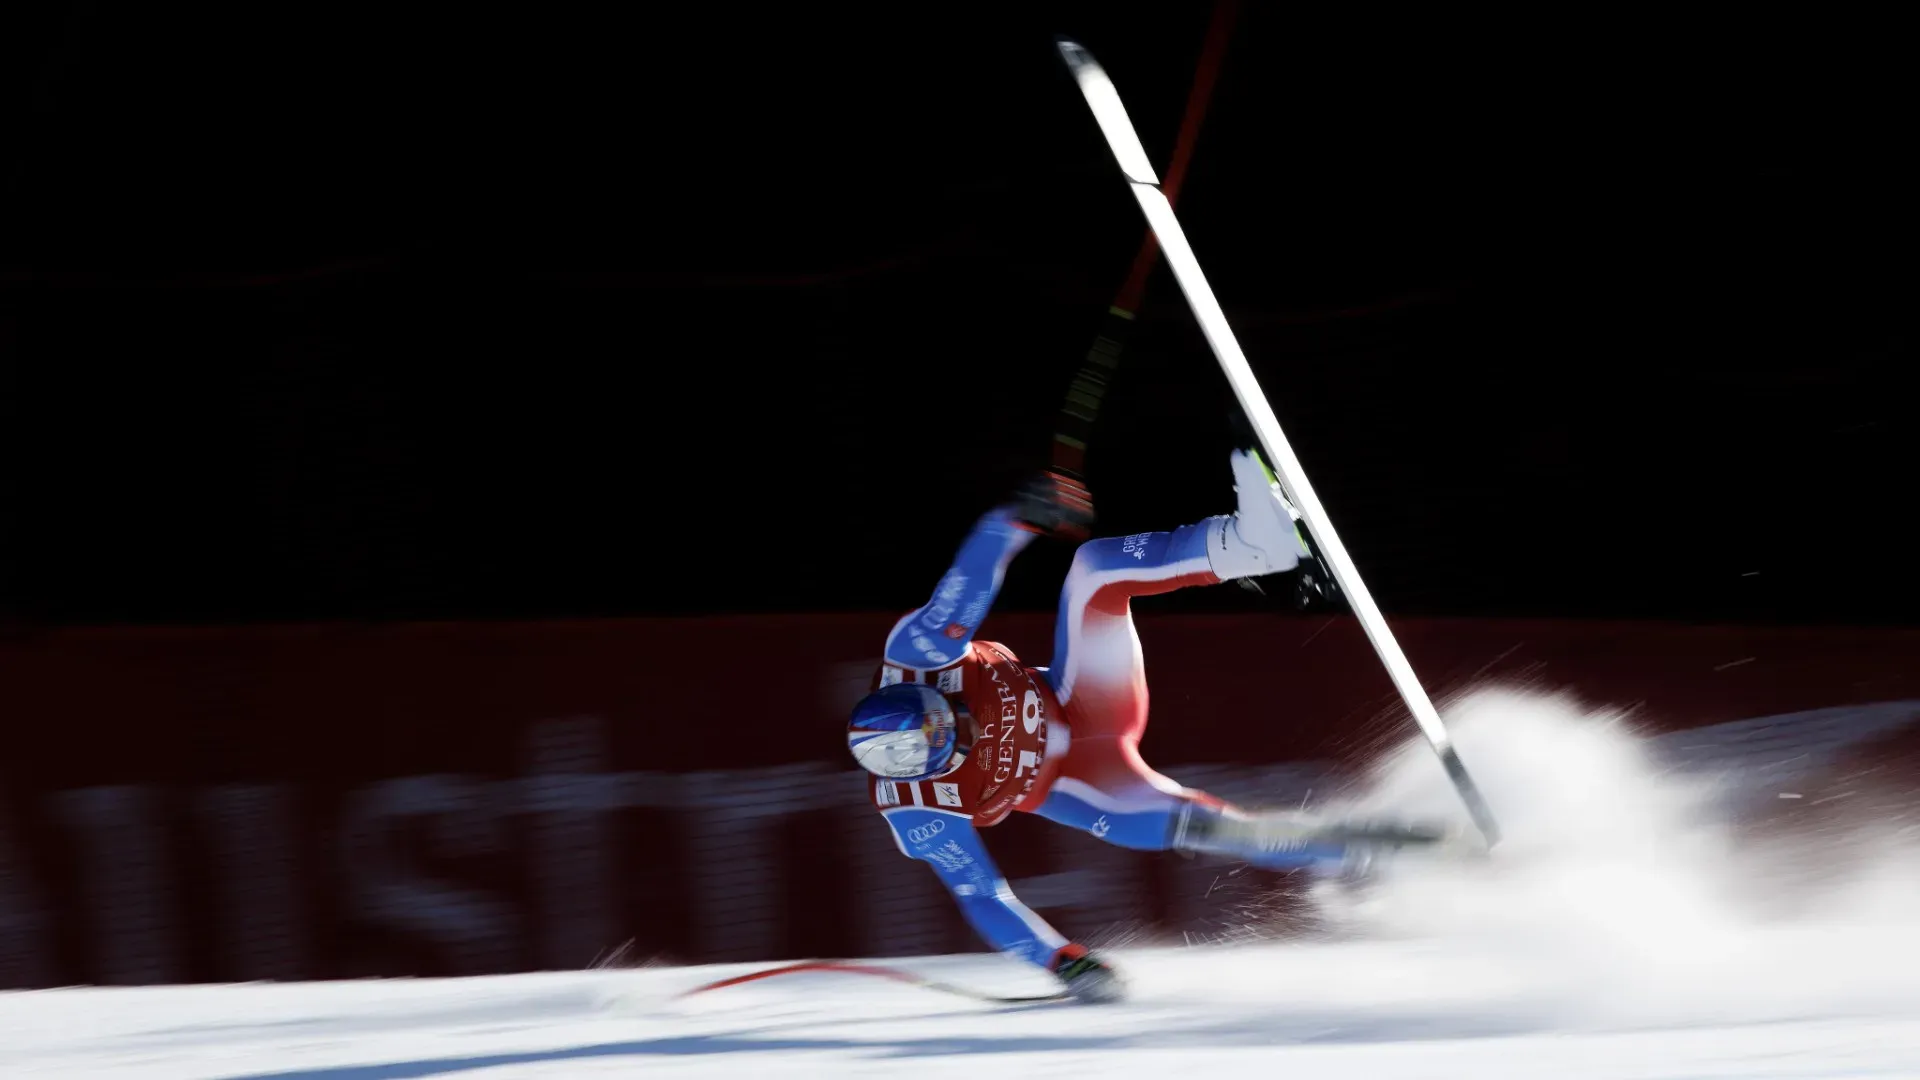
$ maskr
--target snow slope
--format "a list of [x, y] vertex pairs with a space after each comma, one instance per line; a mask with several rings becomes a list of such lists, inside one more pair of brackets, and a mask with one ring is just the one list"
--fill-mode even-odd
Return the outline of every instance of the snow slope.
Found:
[[[50, 991], [0, 996], [0, 1076], [390, 1080], [419, 1077], [832, 1076], [1241, 1076], [1391, 1080], [1410, 1077], [1659, 1078], [1920, 1077], [1920, 863], [1898, 831], [1859, 829], [1756, 843], [1732, 829], [1715, 781], [1668, 770], [1614, 718], [1553, 699], [1489, 694], [1448, 709], [1464, 755], [1510, 832], [1495, 861], [1476, 866], [1397, 862], [1367, 896], [1321, 895], [1325, 929], [1315, 935], [1226, 946], [1120, 950], [1136, 996], [1125, 1006], [987, 1006], [893, 983], [833, 973], [786, 976], [676, 1001], [676, 992], [756, 965], [594, 971], [477, 979]], [[1357, 806], [1459, 812], [1430, 756], [1417, 744], [1388, 754]], [[891, 963], [1009, 995], [1049, 990], [1044, 980], [1000, 957], [973, 955]]]
[[[1123, 1007], [1034, 1006], [1000, 1009], [851, 976], [797, 974], [672, 1003], [667, 995], [716, 975], [714, 970], [670, 970], [300, 985], [51, 991], [11, 996], [0, 1004], [0, 1072], [9, 1077], [246, 1077], [312, 1080], [391, 1080], [420, 1077], [748, 1076], [903, 1076], [974, 1076], [984, 1069], [1015, 1076], [1283, 1076], [1291, 1078], [1516, 1077], [1848, 1077], [1920, 1075], [1920, 1000], [1873, 985], [1840, 992], [1829, 982], [1673, 1007], [1625, 1001], [1589, 1014], [1574, 971], [1556, 987], [1462, 947], [1391, 943], [1140, 953], [1126, 958], [1142, 994]], [[945, 976], [1014, 991], [1034, 985], [993, 957], [927, 960], [918, 966]]]

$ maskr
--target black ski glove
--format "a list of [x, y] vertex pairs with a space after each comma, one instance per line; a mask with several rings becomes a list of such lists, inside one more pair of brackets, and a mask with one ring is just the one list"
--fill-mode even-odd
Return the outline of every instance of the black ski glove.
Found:
[[1125, 983], [1118, 973], [1083, 946], [1071, 944], [1061, 948], [1054, 958], [1052, 973], [1065, 984], [1066, 992], [1082, 1003], [1096, 1004], [1118, 1002], [1125, 997]]
[[1037, 475], [1022, 486], [1013, 501], [1015, 516], [1022, 525], [1037, 533], [1076, 541], [1085, 540], [1090, 536], [1094, 518], [1092, 499], [1084, 484], [1063, 472], [1048, 471]]

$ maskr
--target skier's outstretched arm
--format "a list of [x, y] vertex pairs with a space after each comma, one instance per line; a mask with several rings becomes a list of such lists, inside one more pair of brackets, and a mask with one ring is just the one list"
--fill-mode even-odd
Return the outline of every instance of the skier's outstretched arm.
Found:
[[940, 668], [960, 658], [992, 605], [1012, 561], [1038, 535], [1084, 536], [1091, 519], [1091, 503], [1083, 487], [1069, 479], [1049, 472], [1029, 483], [1016, 498], [979, 517], [929, 601], [898, 622], [890, 633], [884, 653], [887, 662], [910, 669], [929, 670]]
[[1117, 999], [1123, 991], [1118, 977], [1083, 946], [1069, 941], [1016, 897], [984, 846], [982, 838], [966, 814], [912, 805], [882, 811], [903, 854], [930, 864], [976, 932], [995, 950], [1039, 967], [1061, 979], [1072, 993], [1087, 1000], [1102, 1001]]

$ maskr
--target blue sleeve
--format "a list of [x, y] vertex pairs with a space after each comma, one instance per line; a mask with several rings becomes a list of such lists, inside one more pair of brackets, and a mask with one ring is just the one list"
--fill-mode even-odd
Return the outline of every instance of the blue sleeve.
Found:
[[883, 812], [903, 853], [930, 864], [957, 902], [969, 924], [994, 950], [1050, 970], [1053, 956], [1069, 942], [1015, 896], [987, 852], [980, 834], [967, 815], [924, 807], [894, 807]]
[[960, 548], [950, 569], [941, 579], [930, 601], [894, 626], [883, 653], [887, 661], [902, 667], [924, 670], [942, 667], [962, 655], [998, 593], [1009, 563], [1036, 535], [1020, 525], [1006, 508], [999, 508], [981, 517]]

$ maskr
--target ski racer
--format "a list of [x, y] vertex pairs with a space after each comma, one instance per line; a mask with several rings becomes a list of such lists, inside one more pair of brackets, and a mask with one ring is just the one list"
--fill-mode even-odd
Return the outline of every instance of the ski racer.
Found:
[[1416, 829], [1351, 830], [1292, 814], [1252, 814], [1158, 774], [1137, 749], [1149, 717], [1142, 649], [1131, 618], [1132, 598], [1289, 571], [1307, 554], [1295, 525], [1298, 516], [1255, 454], [1236, 450], [1231, 456], [1238, 510], [1175, 529], [1080, 542], [1060, 595], [1051, 665], [1030, 667], [1001, 644], [974, 639], [1012, 561], [1037, 535], [1083, 540], [1092, 521], [1092, 503], [1084, 486], [1060, 473], [1042, 474], [1010, 501], [979, 518], [928, 602], [893, 626], [872, 691], [855, 706], [847, 727], [848, 749], [869, 775], [871, 796], [905, 855], [931, 864], [975, 931], [995, 949], [1050, 971], [1077, 1000], [1103, 1003], [1123, 996], [1123, 982], [1107, 961], [1061, 935], [1014, 896], [979, 835], [1015, 811], [1032, 813], [1128, 849], [1226, 855], [1266, 869], [1335, 869], [1378, 848], [1440, 841], [1441, 833]]

